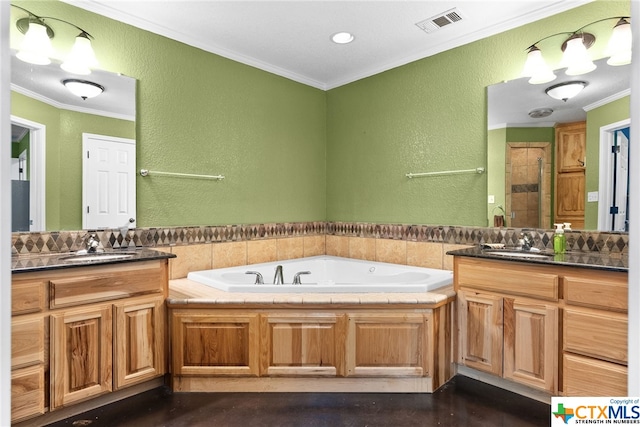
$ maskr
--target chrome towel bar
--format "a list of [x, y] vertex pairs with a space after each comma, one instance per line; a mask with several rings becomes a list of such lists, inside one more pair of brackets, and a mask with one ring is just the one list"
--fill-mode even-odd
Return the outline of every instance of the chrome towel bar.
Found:
[[472, 173], [481, 174], [485, 172], [485, 167], [478, 167], [478, 168], [462, 170], [439, 171], [437, 172], [415, 173], [408, 173], [404, 175], [409, 179], [413, 178], [432, 176], [448, 175], [461, 174]]

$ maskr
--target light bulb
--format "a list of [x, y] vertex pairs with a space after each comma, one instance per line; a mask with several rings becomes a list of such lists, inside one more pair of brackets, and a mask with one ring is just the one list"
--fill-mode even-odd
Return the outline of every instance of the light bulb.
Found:
[[69, 72], [82, 75], [87, 75], [91, 73], [91, 68], [96, 66], [98, 63], [91, 45], [91, 43], [86, 33], [82, 33], [76, 37], [74, 45], [69, 55], [63, 64], [61, 64], [61, 68]]
[[51, 63], [50, 57], [53, 53], [53, 49], [48, 35], [46, 26], [37, 22], [30, 22], [28, 29], [21, 44], [19, 52], [16, 54], [17, 58], [25, 62], [40, 65], [46, 65]]

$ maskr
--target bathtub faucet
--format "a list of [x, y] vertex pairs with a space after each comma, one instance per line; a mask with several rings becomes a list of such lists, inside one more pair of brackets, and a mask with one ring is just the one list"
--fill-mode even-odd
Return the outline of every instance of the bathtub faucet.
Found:
[[254, 283], [255, 284], [264, 284], [264, 282], [263, 277], [261, 273], [257, 271], [246, 271], [245, 274], [252, 274], [256, 275], [256, 279]]
[[294, 285], [299, 284], [301, 284], [301, 280], [300, 276], [302, 275], [311, 274], [311, 272], [309, 271], [300, 271], [294, 275], [293, 283]]
[[273, 283], [274, 284], [278, 285], [279, 284], [283, 284], [284, 282], [283, 273], [283, 269], [282, 265], [278, 265], [276, 268]]

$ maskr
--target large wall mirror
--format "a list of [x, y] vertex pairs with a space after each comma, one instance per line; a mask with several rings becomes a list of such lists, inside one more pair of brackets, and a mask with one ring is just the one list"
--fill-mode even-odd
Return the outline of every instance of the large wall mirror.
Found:
[[[528, 228], [552, 228], [554, 222], [572, 222], [574, 229], [613, 231], [628, 231], [627, 201], [629, 120], [630, 65], [611, 66], [603, 59], [596, 62], [596, 70], [582, 76], [566, 76], [563, 70], [556, 70], [557, 79], [547, 84], [528, 84], [528, 77], [488, 86], [488, 224]], [[582, 91], [570, 99], [554, 99], [546, 93], [548, 88], [561, 83], [574, 81], [585, 82]]]
[[[12, 50], [11, 95], [12, 153], [12, 181], [13, 231], [76, 230], [84, 228], [83, 183], [83, 145], [89, 135], [105, 136], [117, 141], [135, 141], [136, 80], [132, 78], [95, 69], [89, 76], [77, 76], [64, 71], [55, 60], [50, 65], [34, 65], [18, 60]], [[79, 79], [91, 81], [102, 86], [105, 90], [96, 97], [84, 99], [74, 94], [61, 82], [66, 79]], [[135, 166], [135, 145], [131, 156]], [[132, 196], [135, 201], [135, 181]]]

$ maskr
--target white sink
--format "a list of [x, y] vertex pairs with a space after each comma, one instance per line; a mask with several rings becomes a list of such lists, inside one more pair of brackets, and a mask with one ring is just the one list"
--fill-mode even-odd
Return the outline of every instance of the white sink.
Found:
[[486, 251], [485, 253], [493, 255], [509, 257], [530, 258], [544, 259], [548, 259], [554, 255], [533, 252], [517, 251]]
[[99, 260], [107, 260], [124, 259], [132, 257], [135, 254], [125, 253], [120, 254], [108, 253], [91, 253], [89, 254], [72, 255], [65, 257], [61, 258], [62, 261], [67, 262], [83, 262]]

